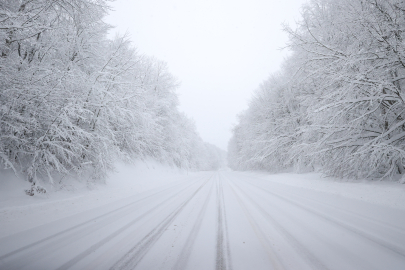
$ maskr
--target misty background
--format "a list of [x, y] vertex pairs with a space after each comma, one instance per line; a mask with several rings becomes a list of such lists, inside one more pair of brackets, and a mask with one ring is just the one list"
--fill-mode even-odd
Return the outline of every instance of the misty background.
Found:
[[140, 1], [118, 0], [111, 3], [112, 10], [105, 20], [116, 28], [109, 31], [111, 37], [118, 33], [128, 33], [138, 51], [155, 57], [166, 62], [170, 71], [180, 82], [180, 86], [177, 90], [180, 102], [180, 110], [195, 120], [197, 131], [204, 140], [226, 150], [232, 128], [237, 122], [236, 115], [246, 108], [253, 91], [271, 74], [279, 70], [283, 60], [288, 54], [288, 49], [284, 49], [289, 35], [282, 30], [284, 23], [293, 26], [299, 20], [301, 7], [307, 1], [301, 0], [271, 1], [256, 0], [250, 1], [245, 0], [233, 1], [228, 0], [214, 1], [160, 0]]

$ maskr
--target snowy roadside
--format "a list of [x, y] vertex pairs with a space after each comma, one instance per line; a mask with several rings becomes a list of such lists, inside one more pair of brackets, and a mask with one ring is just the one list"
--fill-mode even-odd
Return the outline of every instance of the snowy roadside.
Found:
[[375, 204], [387, 206], [393, 208], [405, 210], [405, 185], [397, 182], [389, 181], [353, 180], [347, 180], [328, 177], [324, 177], [319, 173], [306, 173], [302, 174], [290, 173], [270, 174], [263, 172], [247, 172], [245, 173], [259, 178], [270, 181], [299, 188], [309, 189], [321, 192], [334, 194]]
[[[28, 183], [11, 181], [12, 179], [1, 179], [0, 184], [0, 238], [9, 235], [95, 208], [106, 206], [112, 203], [121, 201], [132, 196], [185, 181], [191, 176], [199, 173], [189, 173], [153, 162], [139, 163], [134, 166], [118, 165], [117, 173], [111, 174], [106, 185], [97, 185], [90, 191], [83, 183], [77, 182], [71, 191], [63, 190], [57, 191], [44, 195], [37, 195], [30, 197], [24, 194], [23, 189], [28, 187]], [[238, 172], [250, 177], [254, 177], [280, 184], [292, 186], [298, 188], [313, 190], [328, 194], [333, 194], [398, 209], [405, 210], [405, 185], [394, 182], [380, 181], [348, 181], [332, 178], [326, 178], [317, 173], [296, 174], [292, 173], [270, 174], [263, 172]]]
[[10, 176], [8, 178], [3, 175], [0, 184], [0, 238], [66, 217], [127, 198], [134, 195], [151, 190], [184, 181], [190, 173], [183, 171], [151, 161], [145, 162], [139, 162], [134, 166], [118, 164], [116, 173], [111, 173], [105, 185], [100, 184], [95, 186], [91, 189], [87, 188], [85, 184], [80, 182], [74, 182], [65, 190], [51, 191], [44, 195], [37, 194], [32, 197], [26, 195], [23, 190], [30, 185], [21, 181], [17, 181]]

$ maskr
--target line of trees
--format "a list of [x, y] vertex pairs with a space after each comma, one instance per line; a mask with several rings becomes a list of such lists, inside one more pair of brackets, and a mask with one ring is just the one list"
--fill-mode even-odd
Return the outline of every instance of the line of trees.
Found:
[[175, 92], [178, 82], [168, 71], [165, 63], [137, 53], [126, 36], [118, 36], [112, 40], [106, 38], [110, 26], [102, 21], [109, 9], [105, 0], [1, 0], [0, 5], [0, 159], [3, 169], [12, 169], [17, 174], [25, 177], [33, 185], [27, 194], [32, 195], [36, 192], [46, 192], [38, 184], [38, 180], [53, 182], [67, 175], [79, 176], [85, 174], [92, 175], [92, 181], [103, 180], [117, 158], [128, 160], [150, 157], [183, 168], [199, 170], [215, 169], [223, 164], [221, 151], [201, 140], [192, 121], [177, 110], [178, 101]]
[[328, 175], [353, 178], [393, 178], [405, 174], [405, 2], [401, 0], [314, 0], [303, 7], [301, 20], [295, 30], [285, 26], [285, 30], [289, 35], [289, 44], [292, 54], [285, 62], [280, 72], [267, 79], [255, 93], [247, 110], [240, 115], [239, 124], [234, 128], [228, 151], [229, 164], [234, 170], [259, 169], [278, 171], [293, 167], [298, 170], [319, 170]]

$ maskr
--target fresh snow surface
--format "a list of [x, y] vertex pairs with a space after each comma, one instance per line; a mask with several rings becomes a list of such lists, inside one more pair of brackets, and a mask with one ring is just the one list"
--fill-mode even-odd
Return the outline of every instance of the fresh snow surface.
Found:
[[388, 182], [347, 182], [322, 177], [318, 174], [287, 174], [269, 175], [264, 173], [227, 171], [190, 173], [183, 172], [149, 163], [135, 168], [120, 165], [118, 174], [112, 175], [105, 186], [94, 187], [90, 191], [76, 186], [74, 191], [55, 191], [45, 196], [23, 197], [17, 187], [3, 179], [0, 188], [0, 269], [228, 269], [405, 269], [405, 185]]
[[[269, 175], [266, 173], [255, 172], [253, 176], [263, 179], [299, 188], [310, 189], [322, 192], [326, 192], [375, 204], [384, 205], [393, 208], [397, 208], [405, 210], [405, 184], [399, 184], [398, 182], [382, 181], [378, 180], [374, 181], [366, 180], [349, 180], [327, 177], [323, 177], [318, 173], [294, 174], [287, 173], [274, 175]], [[247, 175], [253, 175], [250, 171]]]
[[115, 173], [111, 173], [106, 185], [101, 184], [88, 187], [85, 181], [68, 181], [66, 185], [56, 187], [56, 189], [45, 185], [48, 191], [46, 195], [38, 194], [32, 197], [26, 195], [23, 190], [30, 187], [29, 183], [16, 179], [12, 174], [0, 175], [0, 238], [11, 234], [53, 221], [97, 207], [109, 204], [118, 200], [126, 198], [155, 188], [177, 183], [186, 180], [191, 173], [160, 164], [154, 161], [149, 160], [145, 162], [140, 161], [133, 165], [117, 164], [117, 169]]

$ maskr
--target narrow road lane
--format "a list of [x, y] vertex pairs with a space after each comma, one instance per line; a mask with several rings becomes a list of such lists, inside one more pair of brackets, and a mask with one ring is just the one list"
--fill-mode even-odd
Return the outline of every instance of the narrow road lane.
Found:
[[0, 239], [0, 269], [179, 269], [256, 269], [368, 269], [405, 269], [405, 211], [367, 203], [323, 192], [290, 186], [257, 178], [253, 174], [222, 171], [201, 173], [190, 177], [189, 181], [137, 195], [104, 207], [100, 207]]

